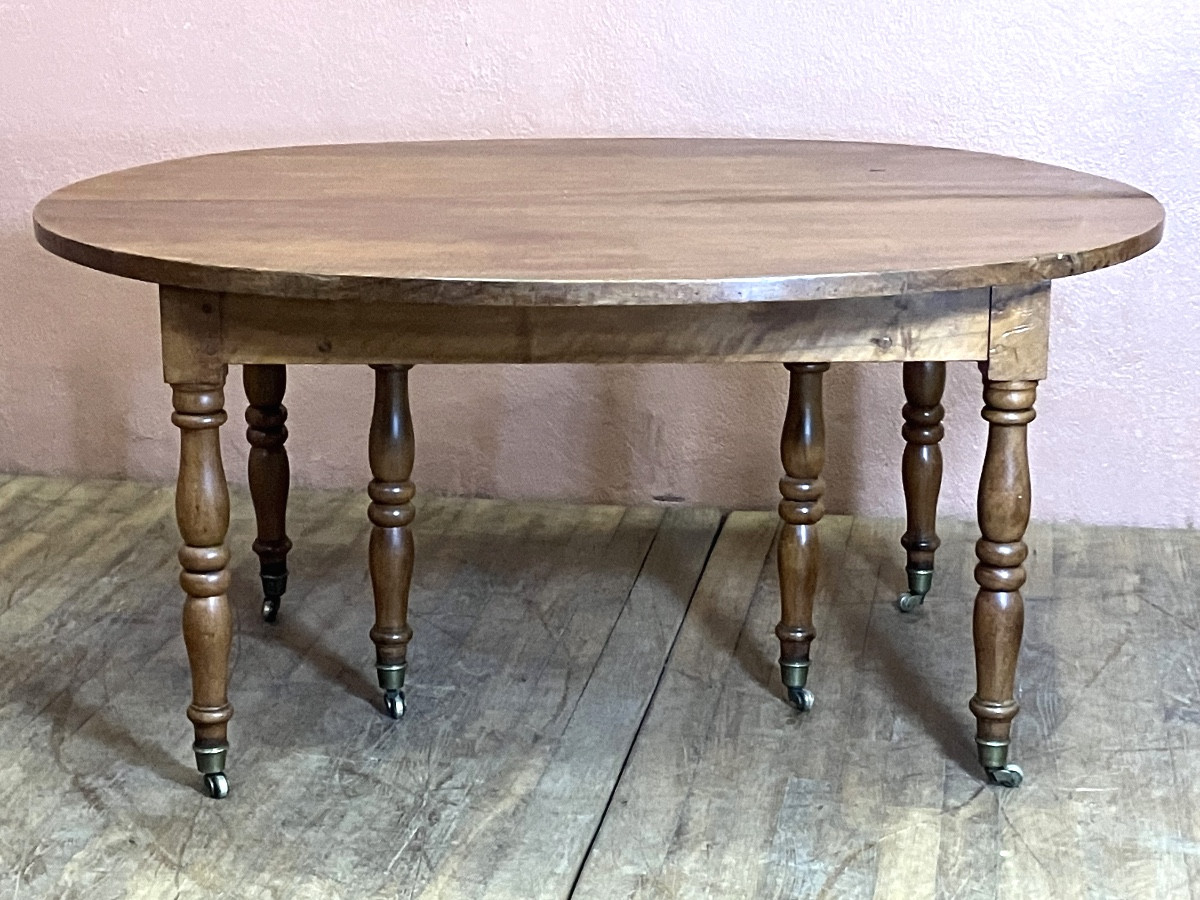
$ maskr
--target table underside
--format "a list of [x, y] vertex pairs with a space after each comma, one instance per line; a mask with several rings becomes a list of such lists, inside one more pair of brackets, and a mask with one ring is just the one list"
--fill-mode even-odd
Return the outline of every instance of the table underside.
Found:
[[976, 360], [983, 373], [988, 442], [980, 487], [974, 634], [978, 688], [971, 702], [980, 761], [992, 782], [1015, 787], [1023, 774], [1007, 761], [1024, 602], [1021, 598], [1030, 500], [1026, 430], [1047, 358], [1049, 283], [819, 301], [639, 306], [447, 306], [392, 303], [377, 299], [310, 300], [161, 288], [163, 374], [173, 390], [174, 421], [181, 433], [176, 509], [180, 532], [185, 641], [191, 666], [196, 759], [212, 797], [227, 793], [228, 662], [234, 624], [229, 600], [228, 495], [219, 441], [228, 364], [242, 364], [248, 402], [249, 478], [259, 532], [253, 548], [260, 558], [265, 618], [274, 622], [287, 582], [286, 506], [289, 480], [285, 398], [287, 364], [369, 364], [375, 371], [375, 394], [368, 451], [371, 469], [369, 566], [375, 602], [376, 671], [389, 715], [403, 716], [408, 642], [407, 602], [415, 555], [412, 537], [415, 445], [408, 396], [408, 369], [423, 363], [586, 363], [775, 361], [785, 363], [791, 380], [781, 442], [779, 565], [781, 677], [789, 699], [802, 713], [814, 703], [807, 685], [820, 554], [817, 526], [824, 512], [822, 377], [831, 362], [895, 361], [904, 363], [904, 485], [909, 525], [901, 541], [907, 553], [908, 590], [898, 603], [905, 612], [921, 603], [931, 583], [936, 548], [936, 503], [941, 477], [942, 398], [946, 360]]
[[902, 362], [908, 591], [900, 608], [921, 602], [932, 578], [946, 361], [979, 362], [988, 439], [980, 485], [974, 628], [978, 686], [971, 702], [980, 761], [994, 783], [1017, 785], [1021, 773], [1007, 763], [1022, 610], [1030, 494], [1026, 433], [1047, 361], [1050, 280], [1117, 264], [1150, 249], [1161, 237], [1163, 210], [1154, 198], [1128, 186], [1051, 166], [947, 149], [802, 141], [623, 140], [352, 145], [269, 149], [164, 162], [82, 181], [48, 196], [34, 211], [36, 237], [54, 254], [114, 274], [159, 284], [164, 372], [181, 436], [176, 511], [180, 531], [185, 640], [192, 672], [196, 759], [213, 796], [224, 796], [233, 619], [229, 599], [229, 499], [220, 450], [228, 366], [241, 363], [249, 408], [250, 469], [267, 617], [273, 617], [287, 582], [286, 365], [369, 364], [376, 379], [369, 445], [370, 572], [375, 602], [376, 669], [389, 713], [402, 715], [409, 629], [406, 608], [413, 567], [413, 426], [408, 399], [409, 369], [427, 363], [517, 363], [780, 362], [788, 370], [789, 394], [782, 434], [778, 548], [780, 673], [789, 699], [803, 712], [813, 703], [807, 683], [824, 489], [823, 374], [833, 362]]

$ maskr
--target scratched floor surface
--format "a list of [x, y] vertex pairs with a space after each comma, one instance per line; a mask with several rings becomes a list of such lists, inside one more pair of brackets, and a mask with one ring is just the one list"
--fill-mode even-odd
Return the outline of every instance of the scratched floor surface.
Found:
[[364, 503], [358, 493], [295, 491], [291, 505], [292, 581], [278, 626], [259, 621], [249, 500], [235, 491], [233, 599], [237, 612], [228, 800], [206, 800], [192, 766], [170, 490], [141, 484], [0, 476], [0, 897], [513, 897], [1185, 897], [1200, 880], [1200, 533], [1061, 526], [1033, 528], [1016, 756], [1028, 776], [1017, 792], [982, 786], [972, 755], [970, 611], [973, 526], [945, 522], [936, 584], [924, 608], [906, 617], [890, 604], [903, 577], [897, 522], [832, 516], [822, 524], [825, 562], [812, 681], [818, 706], [802, 717], [784, 705], [775, 664], [774, 514], [425, 499], [419, 507], [408, 716], [396, 723], [381, 715], [373, 682]]

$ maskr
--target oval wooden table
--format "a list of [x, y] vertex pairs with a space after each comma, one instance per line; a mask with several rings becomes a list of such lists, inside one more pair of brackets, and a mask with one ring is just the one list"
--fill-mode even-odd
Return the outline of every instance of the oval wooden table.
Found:
[[1032, 162], [945, 149], [853, 143], [726, 140], [564, 140], [378, 144], [269, 149], [168, 161], [81, 181], [47, 196], [33, 212], [38, 241], [58, 256], [105, 272], [160, 284], [163, 365], [182, 439], [176, 506], [182, 540], [183, 629], [192, 672], [196, 759], [212, 796], [225, 795], [230, 643], [228, 496], [218, 440], [227, 364], [242, 364], [249, 404], [250, 484], [257, 517], [265, 616], [273, 620], [286, 585], [288, 469], [284, 401], [286, 364], [369, 364], [375, 369], [368, 508], [378, 676], [390, 714], [403, 713], [408, 592], [413, 563], [413, 434], [407, 398], [408, 369], [422, 363], [778, 361], [790, 371], [790, 392], [782, 436], [779, 562], [781, 671], [787, 695], [803, 711], [813, 703], [807, 684], [823, 490], [822, 375], [831, 362], [901, 362], [903, 366], [908, 588], [898, 605], [909, 610], [925, 597], [933, 570], [945, 361], [978, 360], [983, 374], [983, 416], [990, 426], [980, 487], [974, 628], [978, 686], [972, 700], [980, 761], [992, 782], [1015, 786], [1022, 772], [1008, 761], [1022, 606], [1030, 485], [1026, 438], [1038, 382], [1047, 374], [1049, 280], [1117, 264], [1152, 248], [1162, 235], [1163, 209], [1150, 195], [1115, 182]]

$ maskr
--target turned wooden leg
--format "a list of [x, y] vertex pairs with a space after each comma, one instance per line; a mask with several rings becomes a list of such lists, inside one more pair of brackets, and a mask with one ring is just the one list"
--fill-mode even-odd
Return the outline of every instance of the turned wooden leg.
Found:
[[369, 442], [369, 460], [373, 478], [368, 490], [371, 501], [368, 516], [373, 526], [369, 546], [369, 564], [374, 596], [376, 620], [369, 634], [376, 646], [378, 680], [385, 693], [385, 706], [394, 719], [404, 714], [403, 688], [406, 668], [406, 651], [412, 632], [407, 622], [407, 610], [414, 555], [414, 545], [410, 526], [414, 517], [413, 496], [416, 489], [410, 480], [414, 459], [414, 440], [408, 397], [408, 365], [375, 365], [375, 395]]
[[232, 613], [227, 593], [230, 580], [228, 566], [230, 556], [225, 541], [229, 518], [229, 496], [220, 453], [219, 428], [225, 421], [223, 382], [210, 384], [173, 384], [173, 422], [180, 430], [180, 461], [175, 503], [178, 526], [184, 544], [178, 555], [182, 568], [180, 583], [186, 595], [183, 611], [183, 632], [192, 675], [193, 699], [186, 712], [194, 727], [194, 749], [199, 771], [204, 774], [209, 793], [215, 798], [225, 797], [228, 787], [224, 772], [228, 747], [227, 726], [233, 711], [227, 697], [228, 667], [232, 636]]
[[282, 404], [286, 387], [286, 367], [282, 365], [244, 365], [243, 380], [249, 405], [246, 411], [247, 438], [251, 446], [248, 463], [248, 479], [257, 522], [257, 536], [252, 546], [260, 561], [260, 575], [264, 595], [262, 615], [267, 622], [276, 622], [282, 596], [287, 586], [286, 557], [293, 545], [286, 534], [286, 511], [290, 478], [289, 463], [285, 445], [288, 434], [286, 426], [287, 410]]
[[946, 375], [945, 362], [906, 362], [903, 366], [903, 380], [906, 403], [903, 408], [904, 425], [901, 431], [906, 442], [902, 463], [902, 477], [907, 513], [907, 529], [900, 541], [907, 552], [906, 574], [909, 589], [898, 598], [900, 611], [910, 612], [923, 602], [932, 582], [935, 552], [940, 544], [936, 531], [937, 500], [942, 478], [942, 458], [939, 442], [944, 435], [942, 398]]
[[789, 397], [781, 441], [781, 458], [786, 475], [780, 481], [781, 500], [778, 510], [783, 522], [777, 549], [777, 557], [781, 598], [781, 620], [775, 630], [781, 646], [781, 675], [790, 699], [802, 712], [812, 707], [813, 695], [806, 687], [810, 645], [816, 633], [811, 619], [819, 569], [819, 544], [816, 526], [824, 512], [822, 500], [824, 484], [821, 474], [824, 461], [824, 427], [822, 407], [822, 375], [829, 367], [829, 363], [796, 363], [785, 365], [790, 373]]
[[1020, 589], [1027, 577], [1023, 565], [1028, 553], [1023, 538], [1029, 520], [1031, 495], [1026, 439], [1027, 425], [1033, 420], [1037, 381], [987, 381], [985, 369], [983, 418], [989, 422], [989, 434], [978, 498], [978, 516], [982, 536], [975, 547], [979, 561], [974, 574], [979, 587], [974, 606], [973, 632], [976, 657], [977, 690], [969, 705], [976, 718], [979, 757], [991, 782], [1009, 786], [1019, 786], [1023, 774], [1019, 767], [1008, 763], [1011, 724], [1019, 709], [1015, 697], [1015, 676], [1023, 625], [1023, 601]]

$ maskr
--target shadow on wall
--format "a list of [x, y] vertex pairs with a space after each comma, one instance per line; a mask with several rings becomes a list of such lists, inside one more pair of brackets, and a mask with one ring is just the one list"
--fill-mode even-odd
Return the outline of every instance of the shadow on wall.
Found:
[[[414, 413], [417, 429], [419, 479], [438, 490], [541, 498], [572, 497], [608, 503], [677, 503], [770, 508], [778, 502], [779, 444], [789, 378], [782, 367], [774, 364], [657, 365], [463, 367], [427, 369], [414, 375]], [[861, 492], [860, 454], [880, 453], [882, 437], [861, 448], [856, 427], [861, 374], [845, 365], [826, 375], [827, 461], [827, 505], [832, 512], [850, 509]], [[445, 430], [447, 402], [461, 429], [458, 443]], [[896, 366], [896, 420], [885, 423], [888, 431], [899, 431], [899, 370]]]
[[413, 479], [419, 491], [487, 497], [503, 494], [503, 484], [497, 481], [496, 462], [501, 453], [508, 388], [505, 368], [495, 366], [421, 366], [413, 369], [410, 375], [410, 391], [416, 447]]

